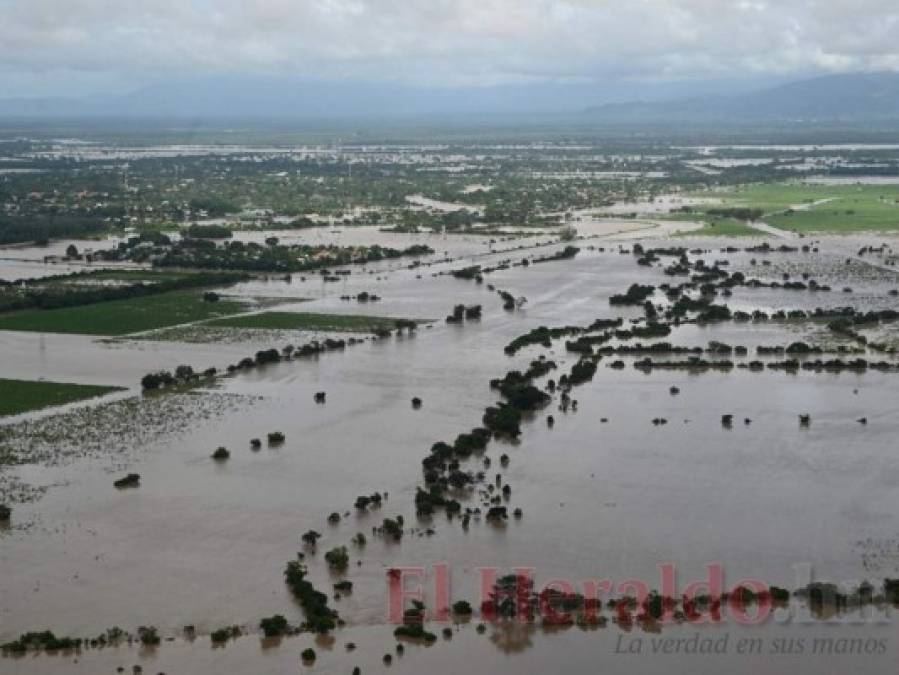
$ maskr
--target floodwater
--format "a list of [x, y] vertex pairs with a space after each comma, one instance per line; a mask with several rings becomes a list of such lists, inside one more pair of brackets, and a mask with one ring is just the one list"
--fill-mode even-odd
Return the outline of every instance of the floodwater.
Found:
[[618, 215], [634, 213], [641, 215], [666, 214], [675, 209], [691, 205], [717, 203], [721, 201], [717, 199], [699, 198], [676, 195], [660, 195], [651, 200], [641, 199], [632, 202], [620, 201], [613, 205], [597, 209], [591, 209], [587, 211], [598, 211], [605, 214]]
[[[394, 652], [391, 631], [384, 628], [346, 629], [333, 644], [301, 638], [274, 645], [257, 637], [242, 637], [221, 648], [212, 648], [205, 639], [192, 643], [176, 642], [151, 650], [122, 648], [88, 651], [78, 655], [19, 660], [6, 665], [10, 674], [42, 675], [63, 672], [79, 675], [116, 672], [119, 667], [130, 673], [132, 664], [142, 664], [144, 672], [201, 675], [310, 672], [332, 675], [349, 673], [359, 665], [363, 673], [454, 675], [465, 669], [481, 673], [513, 672], [531, 675], [560, 672], [594, 672], [662, 674], [692, 672], [726, 672], [741, 675], [777, 672], [799, 673], [852, 672], [861, 675], [879, 675], [896, 670], [897, 660], [893, 654], [871, 659], [864, 656], [814, 653], [815, 640], [834, 639], [835, 631], [809, 631], [808, 626], [790, 626], [758, 631], [705, 629], [698, 634], [710, 636], [724, 653], [693, 655], [662, 653], [661, 639], [694, 640], [697, 630], [677, 627], [662, 635], [626, 634], [612, 628], [585, 632], [578, 629], [548, 633], [537, 627], [513, 624], [490, 627], [484, 635], [478, 635], [473, 624], [454, 625], [451, 639], [440, 639], [434, 646], [407, 645], [402, 657], [395, 654], [389, 668], [381, 663], [382, 654]], [[893, 636], [889, 625], [848, 629], [840, 633], [859, 640], [879, 640], [888, 645]], [[763, 654], [739, 653], [740, 640], [762, 639]], [[313, 666], [301, 663], [300, 652], [311, 645], [319, 657]], [[346, 650], [348, 641], [356, 645], [356, 650]]]
[[406, 201], [411, 204], [429, 209], [447, 213], [467, 210], [473, 213], [481, 213], [484, 208], [482, 205], [471, 205], [464, 203], [459, 203], [449, 202], [428, 198], [423, 195], [411, 195], [406, 197]]
[[[524, 424], [520, 443], [493, 441], [486, 452], [513, 491], [508, 506], [523, 508], [523, 518], [500, 528], [475, 520], [468, 531], [441, 515], [419, 524], [412, 500], [430, 444], [479, 426], [484, 407], [497, 400], [487, 381], [546, 353], [565, 372], [575, 361], [559, 341], [549, 350], [534, 346], [508, 358], [501, 348], [536, 326], [584, 325], [599, 317], [639, 317], [640, 308], [611, 308], [607, 299], [632, 284], [671, 281], [659, 268], [641, 268], [611, 238], [586, 241], [576, 259], [497, 271], [480, 284], [434, 273], [464, 266], [465, 261], [415, 268], [386, 264], [336, 284], [291, 279], [249, 282], [231, 290], [238, 295], [313, 299], [291, 309], [439, 319], [415, 335], [367, 342], [312, 359], [276, 364], [222, 380], [213, 393], [248, 402], [221, 413], [192, 414], [188, 405], [177, 431], [117, 454], [127, 437], [109, 437], [111, 457], [95, 454], [76, 460], [4, 469], [22, 481], [52, 487], [37, 501], [15, 505], [13, 527], [0, 533], [0, 641], [48, 627], [59, 635], [95, 635], [112, 626], [156, 625], [164, 637], [180, 637], [183, 625], [195, 625], [200, 636], [194, 644], [178, 639], [150, 651], [126, 647], [68, 655], [0, 659], [2, 673], [98, 673], [142, 663], [145, 673], [296, 672], [309, 635], [266, 649], [255, 634], [210, 650], [208, 632], [235, 623], [253, 632], [261, 617], [280, 613], [297, 622], [303, 615], [283, 584], [283, 567], [302, 549], [299, 535], [312, 528], [325, 534], [309, 564], [311, 582], [326, 591], [333, 579], [320, 558], [331, 546], [348, 545], [353, 593], [331, 603], [348, 623], [332, 647], [316, 645], [320, 657], [312, 672], [384, 671], [381, 658], [394, 644], [386, 613], [388, 567], [450, 564], [454, 597], [476, 601], [480, 567], [531, 567], [538, 580], [641, 579], [658, 589], [660, 563], [674, 563], [682, 582], [705, 578], [707, 564], [723, 564], [728, 585], [746, 576], [794, 589], [806, 564], [820, 581], [875, 581], [899, 575], [899, 459], [894, 451], [897, 373], [837, 374], [639, 372], [600, 367], [593, 381], [572, 390], [580, 409], [566, 414], [550, 408]], [[412, 645], [389, 669], [396, 672], [554, 672], [558, 671], [665, 672], [895, 672], [899, 657], [892, 623], [834, 627], [815, 624], [794, 626], [665, 628], [661, 636], [609, 626], [598, 631], [551, 631], [525, 626], [492, 627], [479, 636], [470, 623], [430, 648]], [[274, 343], [193, 345], [135, 340], [106, 342], [84, 337], [0, 333], [3, 377], [38, 373], [64, 381], [131, 382], [148, 369], [185, 363], [221, 366]], [[729, 303], [734, 308], [810, 307], [850, 300], [867, 308], [895, 307], [896, 274], [860, 263], [845, 273], [843, 263], [865, 238], [821, 239], [819, 254], [724, 254], [719, 247], [744, 241], [660, 240], [663, 245], [696, 245], [759, 278], [777, 279], [782, 269], [809, 270], [820, 280], [852, 274], [860, 298], [773, 289], [738, 289]], [[622, 653], [620, 640], [690, 637], [695, 631], [718, 638], [763, 637], [767, 652], [757, 655], [671, 655]], [[669, 338], [680, 345], [703, 346], [713, 339], [746, 346], [784, 344], [803, 338], [805, 327], [727, 325], [715, 327], [684, 326]], [[823, 633], [885, 640], [879, 656], [771, 655], [775, 639], [812, 639]], [[392, 543], [370, 535], [372, 526], [394, 514], [435, 533]], [[390, 493], [381, 510], [326, 524], [328, 513], [351, 511], [357, 494]], [[484, 305], [482, 320], [451, 326], [441, 320], [458, 303]], [[283, 446], [251, 452], [248, 441], [277, 429], [287, 434]], [[522, 309], [508, 313], [487, 283], [528, 299]], [[484, 265], [555, 250], [551, 248], [474, 257]], [[116, 491], [111, 482], [128, 470], [142, 475], [140, 489]], [[378, 304], [347, 303], [339, 295], [378, 292]], [[208, 455], [221, 444], [233, 451], [229, 462], [216, 465]], [[723, 413], [753, 422], [722, 429]], [[349, 543], [360, 530], [370, 539], [364, 550]], [[749, 265], [753, 257], [772, 260], [771, 269]], [[799, 429], [798, 414], [812, 415], [811, 428]], [[327, 391], [326, 405], [313, 402], [317, 391]], [[512, 459], [507, 469], [498, 468], [501, 452]], [[424, 400], [420, 411], [410, 407], [414, 395]], [[553, 430], [544, 421], [549, 412], [557, 418]]]
[[75, 272], [98, 269], [133, 269], [141, 267], [135, 264], [103, 261], [87, 262], [83, 260], [62, 260], [66, 254], [66, 250], [69, 245], [75, 245], [81, 254], [88, 254], [96, 251], [113, 248], [124, 239], [120, 237], [110, 236], [97, 239], [68, 239], [54, 240], [45, 246], [36, 246], [32, 244], [24, 244], [0, 246], [0, 280], [11, 281], [22, 279], [35, 279], [51, 276], [69, 274]]

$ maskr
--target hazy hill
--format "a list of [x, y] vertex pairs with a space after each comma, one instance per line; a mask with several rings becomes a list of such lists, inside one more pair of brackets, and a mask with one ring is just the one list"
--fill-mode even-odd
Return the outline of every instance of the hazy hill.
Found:
[[656, 102], [636, 102], [606, 105], [590, 108], [586, 111], [593, 119], [610, 121], [817, 121], [899, 120], [899, 73], [868, 73], [825, 76], [786, 84], [736, 96], [702, 97]]
[[413, 116], [456, 115], [506, 115], [529, 116], [559, 113], [579, 116], [584, 121], [619, 123], [819, 121], [848, 121], [853, 122], [899, 120], [899, 74], [891, 73], [833, 75], [772, 86], [754, 81], [713, 81], [684, 83], [534, 84], [458, 88], [344, 81], [305, 81], [283, 78], [246, 77], [212, 78], [170, 82], [144, 87], [126, 95], [80, 98], [0, 99], [0, 117], [40, 118], [106, 117], [110, 118], [271, 119], [312, 119], [401, 118]]

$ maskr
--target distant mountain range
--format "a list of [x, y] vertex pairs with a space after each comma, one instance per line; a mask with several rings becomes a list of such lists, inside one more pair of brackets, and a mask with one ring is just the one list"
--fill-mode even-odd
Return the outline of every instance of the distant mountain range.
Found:
[[611, 104], [588, 108], [586, 112], [596, 121], [619, 122], [692, 122], [711, 121], [760, 122], [764, 121], [849, 122], [899, 120], [899, 73], [866, 73], [823, 76], [812, 79], [794, 82], [735, 96], [702, 97], [655, 102], [635, 102]]
[[173, 82], [142, 88], [126, 95], [81, 98], [0, 99], [0, 118], [28, 118], [51, 119], [90, 117], [127, 118], [233, 119], [320, 119], [395, 118], [436, 115], [525, 115], [566, 114], [595, 123], [762, 122], [776, 121], [853, 122], [899, 120], [899, 73], [869, 73], [826, 76], [747, 91], [748, 83], [725, 82], [611, 85], [563, 84], [539, 84], [486, 87], [450, 88], [347, 82], [315, 82], [268, 78], [223, 78]]
[[617, 83], [599, 87], [584, 84], [538, 83], [484, 87], [446, 87], [346, 81], [319, 81], [277, 77], [244, 77], [234, 76], [173, 81], [140, 88], [131, 93], [117, 96], [97, 96], [82, 98], [0, 99], [0, 117], [140, 117], [228, 119], [233, 118], [308, 119], [393, 118], [442, 115], [541, 115], [549, 113], [578, 114], [588, 107], [610, 102], [637, 99], [656, 100], [702, 95], [723, 90], [731, 92], [745, 91], [752, 83], [725, 80], [684, 83], [659, 83], [649, 87], [641, 83]]

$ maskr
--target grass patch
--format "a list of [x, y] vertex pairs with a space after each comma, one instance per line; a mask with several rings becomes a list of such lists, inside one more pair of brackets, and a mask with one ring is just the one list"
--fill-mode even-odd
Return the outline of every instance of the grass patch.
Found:
[[835, 201], [813, 206], [807, 210], [794, 210], [771, 216], [768, 220], [771, 225], [799, 232], [823, 232], [846, 233], [865, 231], [899, 231], [899, 203], [870, 198], [849, 196]]
[[[798, 183], [775, 183], [743, 186], [721, 191], [700, 193], [695, 196], [721, 199], [724, 204], [716, 204], [705, 208], [734, 207], [760, 208], [764, 211], [763, 221], [773, 226], [802, 233], [818, 232], [839, 234], [866, 231], [899, 231], [899, 185], [822, 185]], [[702, 206], [695, 206], [693, 215], [708, 220]]]
[[117, 387], [73, 384], [38, 381], [31, 381], [4, 379], [0, 379], [0, 416], [14, 415], [50, 407], [58, 406], [104, 395], [122, 389]]
[[201, 291], [173, 291], [173, 292], [57, 309], [30, 309], [0, 314], [0, 330], [12, 330], [40, 332], [116, 336], [235, 314], [247, 310], [242, 302], [224, 299], [217, 302], [205, 302]]
[[718, 218], [704, 218], [700, 221], [705, 225], [701, 229], [678, 233], [676, 236], [688, 237], [697, 236], [766, 236], [765, 234], [745, 224], [741, 221], [729, 218], [722, 219]]
[[370, 332], [382, 329], [392, 329], [396, 327], [397, 318], [356, 315], [343, 315], [316, 313], [272, 312], [229, 317], [208, 322], [206, 325], [235, 328], [273, 330], [295, 330], [349, 332]]
[[94, 288], [122, 286], [140, 283], [148, 285], [182, 280], [189, 277], [191, 273], [175, 272], [158, 273], [152, 270], [115, 270], [103, 269], [27, 280], [21, 284], [0, 286], [0, 306], [33, 294], [76, 292]]

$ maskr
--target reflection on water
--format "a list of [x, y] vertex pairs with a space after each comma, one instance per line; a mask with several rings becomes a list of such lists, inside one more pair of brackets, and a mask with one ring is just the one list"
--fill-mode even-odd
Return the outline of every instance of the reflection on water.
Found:
[[488, 630], [490, 642], [498, 649], [506, 654], [522, 652], [533, 646], [533, 637], [537, 630], [536, 625], [532, 623], [513, 621], [501, 621], [490, 625]]

